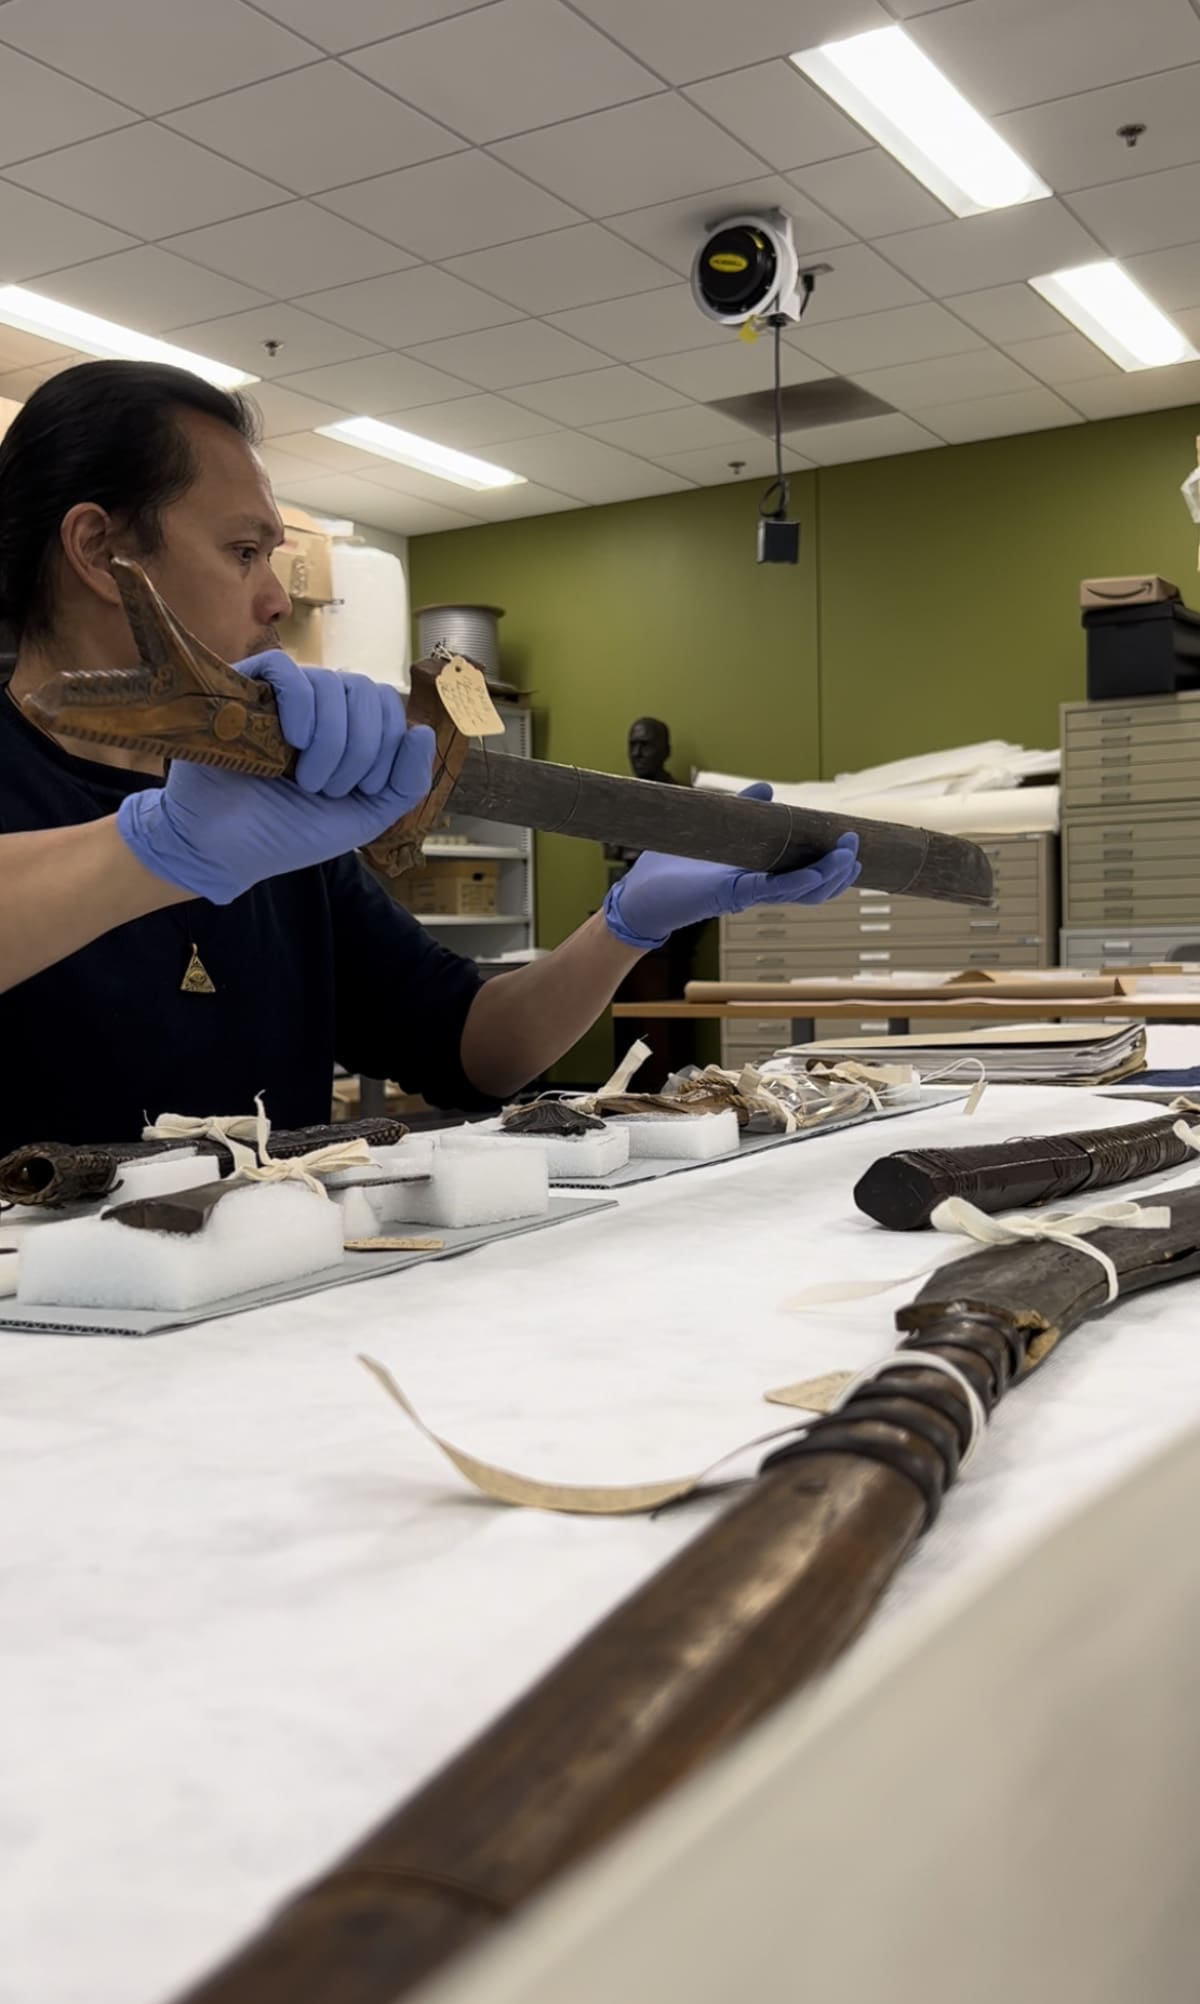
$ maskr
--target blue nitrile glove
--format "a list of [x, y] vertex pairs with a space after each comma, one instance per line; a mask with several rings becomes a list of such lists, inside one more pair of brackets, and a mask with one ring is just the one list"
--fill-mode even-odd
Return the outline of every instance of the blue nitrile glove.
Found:
[[[847, 833], [817, 864], [773, 875], [651, 852], [643, 853], [625, 877], [610, 887], [602, 908], [608, 928], [622, 944], [644, 952], [662, 946], [671, 933], [691, 924], [769, 904], [819, 904], [838, 896], [859, 878], [857, 836]], [[773, 789], [764, 782], [748, 787], [740, 797], [770, 801]]]
[[301, 667], [275, 649], [237, 664], [241, 674], [268, 682], [276, 696], [280, 726], [286, 742], [300, 753], [294, 780], [257, 778], [183, 761], [173, 761], [164, 787], [130, 793], [118, 808], [117, 830], [138, 861], [159, 878], [216, 904], [226, 904], [263, 879], [329, 861], [380, 836], [427, 795], [431, 782], [435, 733], [424, 725], [408, 729], [399, 693], [363, 675]]

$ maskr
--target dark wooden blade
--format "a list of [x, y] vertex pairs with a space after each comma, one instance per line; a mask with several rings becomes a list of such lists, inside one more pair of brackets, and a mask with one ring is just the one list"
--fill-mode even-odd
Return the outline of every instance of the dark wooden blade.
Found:
[[133, 1200], [106, 1210], [102, 1216], [133, 1230], [193, 1236], [203, 1231], [218, 1203], [230, 1193], [246, 1186], [241, 1178], [235, 1175], [223, 1180], [197, 1185], [195, 1188]]
[[991, 865], [981, 848], [964, 839], [939, 832], [800, 809], [699, 789], [671, 787], [472, 748], [467, 752], [450, 801], [454, 811], [537, 830], [774, 873], [813, 864], [849, 832], [858, 835], [862, 888], [975, 905], [989, 904], [994, 889]]
[[[434, 725], [437, 742], [434, 782], [424, 804], [366, 850], [383, 874], [396, 876], [419, 860], [421, 837], [443, 807], [524, 828], [721, 863], [754, 871], [778, 872], [814, 863], [845, 833], [858, 835], [863, 888], [976, 905], [989, 903], [993, 890], [991, 866], [976, 844], [942, 833], [797, 809], [693, 789], [671, 787], [469, 748], [443, 710], [435, 686], [440, 664], [431, 660], [415, 666], [409, 718]], [[268, 777], [292, 776], [296, 756], [281, 736], [273, 694], [267, 685], [238, 675], [179, 625], [139, 565], [117, 559], [113, 566], [142, 663], [135, 670], [63, 673], [25, 699], [27, 712], [42, 729], [80, 740], [130, 746]]]

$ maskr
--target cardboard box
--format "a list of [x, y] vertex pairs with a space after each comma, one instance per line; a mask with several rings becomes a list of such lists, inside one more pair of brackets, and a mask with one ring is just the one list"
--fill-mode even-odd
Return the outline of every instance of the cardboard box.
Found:
[[1115, 606], [1162, 602], [1181, 599], [1181, 592], [1177, 586], [1155, 575], [1145, 575], [1083, 580], [1080, 585], [1080, 607], [1087, 609], [1102, 609]]
[[289, 504], [282, 504], [280, 511], [285, 530], [285, 541], [271, 554], [272, 569], [297, 606], [321, 606], [333, 602], [331, 539], [305, 512]]
[[499, 867], [498, 863], [472, 860], [437, 859], [427, 862], [424, 867], [410, 872], [400, 880], [399, 894], [408, 909], [418, 916], [493, 916], [497, 910]]

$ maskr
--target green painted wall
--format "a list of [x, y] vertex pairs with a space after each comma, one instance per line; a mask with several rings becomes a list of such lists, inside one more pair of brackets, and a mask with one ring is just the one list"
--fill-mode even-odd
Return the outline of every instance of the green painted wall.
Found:
[[[760, 569], [754, 558], [758, 481], [415, 539], [410, 544], [412, 604], [471, 599], [507, 607], [500, 638], [507, 675], [534, 694], [536, 751], [547, 758], [624, 772], [626, 727], [639, 714], [660, 714], [672, 727], [678, 773], [697, 765], [796, 781], [981, 738], [1004, 736], [1029, 745], [1057, 743], [1057, 704], [1084, 693], [1084, 657], [1076, 594], [1080, 577], [1157, 569], [1196, 603], [1196, 534], [1177, 491], [1194, 464], [1198, 411], [1187, 408], [835, 468], [792, 479], [793, 514], [803, 523], [801, 565]], [[599, 904], [605, 881], [599, 849], [561, 838], [538, 839], [538, 941], [553, 946]], [[600, 1030], [567, 1063], [572, 1077], [599, 1075], [612, 1046]]]

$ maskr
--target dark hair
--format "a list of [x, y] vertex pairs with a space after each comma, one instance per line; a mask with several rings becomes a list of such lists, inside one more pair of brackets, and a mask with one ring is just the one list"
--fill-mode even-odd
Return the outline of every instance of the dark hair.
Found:
[[43, 383], [21, 409], [0, 442], [0, 621], [18, 640], [46, 633], [52, 625], [55, 562], [62, 519], [79, 502], [95, 502], [131, 532], [142, 550], [152, 553], [161, 543], [160, 511], [186, 491], [197, 472], [193, 450], [177, 421], [179, 410], [193, 410], [226, 423], [251, 444], [257, 439], [257, 426], [252, 406], [186, 370], [162, 364], [115, 360], [87, 362], [66, 370]]

